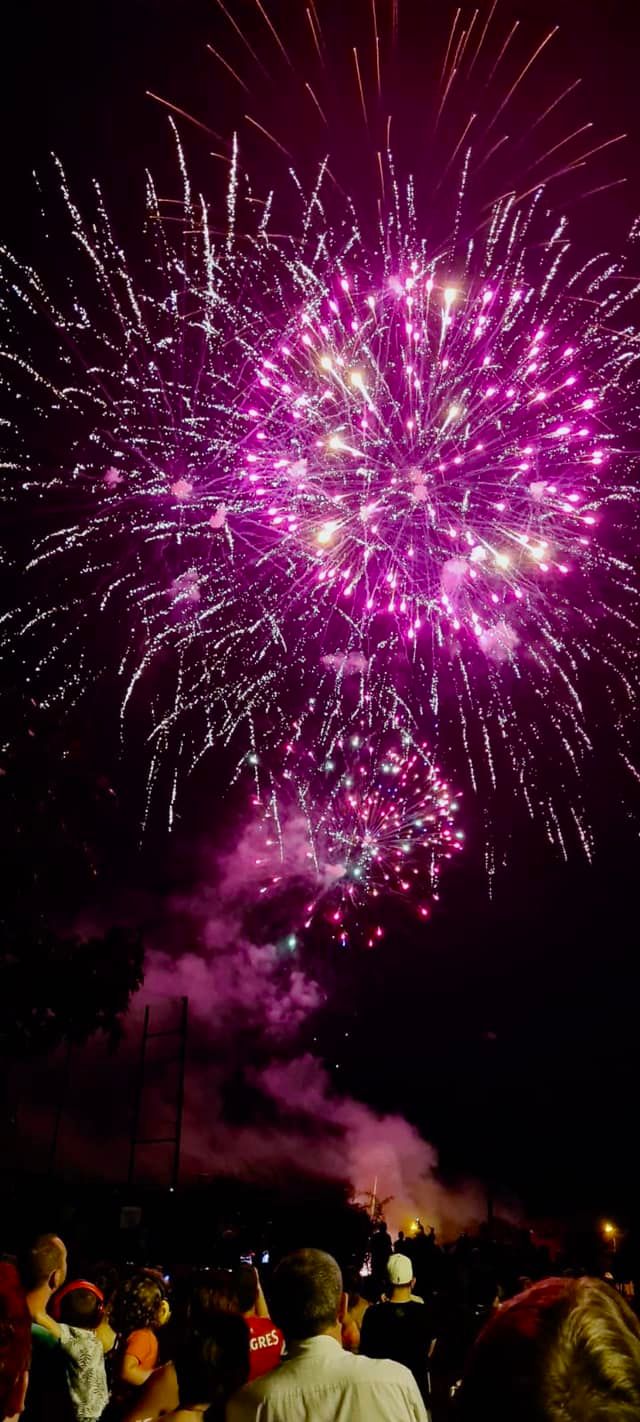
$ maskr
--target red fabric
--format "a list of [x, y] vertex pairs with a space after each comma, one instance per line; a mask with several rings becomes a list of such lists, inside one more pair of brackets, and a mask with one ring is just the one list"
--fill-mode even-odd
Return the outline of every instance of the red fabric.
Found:
[[10, 1262], [1, 1261], [0, 1266], [0, 1417], [10, 1417], [23, 1409], [25, 1381], [31, 1358], [31, 1320], [16, 1269]]
[[276, 1327], [270, 1319], [251, 1315], [246, 1320], [250, 1335], [249, 1347], [250, 1351], [249, 1358], [250, 1367], [249, 1378], [250, 1382], [272, 1370], [280, 1360], [284, 1345], [284, 1337], [280, 1329]]

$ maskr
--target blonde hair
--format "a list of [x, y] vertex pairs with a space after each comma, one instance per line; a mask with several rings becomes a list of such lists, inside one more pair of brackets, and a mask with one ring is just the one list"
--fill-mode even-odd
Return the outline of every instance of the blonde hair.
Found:
[[472, 1352], [459, 1395], [459, 1416], [467, 1422], [481, 1422], [488, 1416], [498, 1422], [570, 1422], [637, 1422], [640, 1417], [640, 1324], [623, 1297], [599, 1279], [550, 1278], [535, 1285], [501, 1307], [481, 1333]]
[[116, 1330], [126, 1338], [132, 1332], [141, 1329], [152, 1329], [159, 1325], [159, 1316], [162, 1304], [166, 1299], [166, 1293], [162, 1284], [150, 1275], [141, 1274], [129, 1278], [116, 1294], [112, 1315]]
[[570, 1305], [548, 1355], [542, 1383], [543, 1402], [550, 1419], [565, 1419], [610, 1418], [618, 1422], [640, 1418], [640, 1324], [627, 1303], [614, 1289], [597, 1279], [568, 1280]]

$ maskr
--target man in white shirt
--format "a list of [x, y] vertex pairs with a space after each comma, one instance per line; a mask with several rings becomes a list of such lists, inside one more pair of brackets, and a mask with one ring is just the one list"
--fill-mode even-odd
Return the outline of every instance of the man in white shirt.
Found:
[[285, 1334], [288, 1356], [269, 1374], [238, 1391], [227, 1407], [226, 1422], [428, 1422], [426, 1411], [413, 1375], [406, 1367], [390, 1361], [356, 1356], [341, 1349], [341, 1324], [347, 1302], [338, 1265], [330, 1255], [306, 1248], [286, 1257], [275, 1272], [271, 1292], [271, 1316]]

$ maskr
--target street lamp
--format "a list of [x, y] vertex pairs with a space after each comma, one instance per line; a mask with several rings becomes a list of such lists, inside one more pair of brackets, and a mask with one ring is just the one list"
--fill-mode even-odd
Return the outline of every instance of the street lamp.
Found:
[[618, 1231], [616, 1225], [608, 1221], [603, 1223], [603, 1232], [607, 1240], [611, 1242], [613, 1251], [615, 1252], [617, 1247], [617, 1239]]

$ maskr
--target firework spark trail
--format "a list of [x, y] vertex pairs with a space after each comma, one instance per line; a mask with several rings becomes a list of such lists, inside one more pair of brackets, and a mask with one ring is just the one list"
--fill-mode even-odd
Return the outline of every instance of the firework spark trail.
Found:
[[240, 76], [236, 70], [211, 44], [207, 44], [207, 49], [216, 59], [232, 76], [248, 95], [250, 91], [248, 86]]
[[480, 54], [483, 45], [497, 6], [497, 0], [492, 0], [491, 8], [489, 10], [475, 51], [468, 68], [467, 77], [470, 77]]
[[[354, 7], [355, 43], [345, 40], [355, 76], [364, 129], [374, 155], [383, 148], [383, 134], [376, 135], [383, 94], [383, 68], [393, 71], [398, 35], [399, 3], [393, 2], [389, 33], [378, 26], [377, 0], [362, 0], [361, 13]], [[554, 27], [535, 44], [524, 40], [525, 28], [517, 19], [508, 31], [502, 44], [487, 55], [481, 93], [475, 95], [487, 109], [474, 156], [474, 168], [481, 169], [508, 135], [504, 135], [485, 152], [483, 148], [497, 120], [527, 81], [558, 27]], [[324, 127], [344, 129], [344, 118], [339, 97], [341, 87], [335, 80], [333, 63], [339, 55], [326, 54], [320, 43], [320, 23], [317, 5], [305, 10], [310, 36], [304, 31], [299, 52], [285, 47], [277, 34], [278, 47], [290, 73], [287, 90], [293, 101], [297, 87], [312, 98]], [[442, 41], [443, 55], [439, 76], [434, 137], [445, 105], [456, 91], [458, 104], [464, 105], [462, 95], [485, 48], [485, 40], [496, 14], [497, 0], [486, 7], [458, 7]], [[580, 79], [574, 79], [542, 112], [524, 125], [514, 146], [521, 149], [526, 138], [580, 85]], [[216, 2], [238, 34], [246, 50], [273, 82], [279, 82], [276, 70], [268, 72], [222, 1]], [[286, 154], [291, 112], [287, 109], [286, 134], [263, 125], [268, 139]], [[440, 172], [451, 167], [455, 154], [445, 151], [448, 140], [437, 143], [440, 150]], [[374, 64], [360, 63], [362, 52], [369, 47], [368, 34], [373, 31]], [[319, 59], [322, 71], [321, 79], [327, 86], [324, 98], [313, 77]], [[508, 51], [518, 69], [514, 78], [510, 78], [505, 57]], [[261, 3], [254, 1], [273, 33], [273, 27]], [[312, 40], [312, 55], [306, 54], [305, 37]], [[478, 24], [478, 44], [469, 44]], [[363, 150], [358, 167], [372, 155]], [[559, 174], [542, 173], [543, 182]], [[236, 62], [231, 68], [235, 78], [239, 77]], [[468, 114], [460, 127], [469, 128]], [[348, 151], [356, 151], [352, 136]], [[429, 45], [435, 41], [430, 30]], [[411, 43], [409, 27], [406, 40]], [[343, 137], [338, 140], [344, 151]], [[388, 109], [387, 128], [391, 116]]]
[[222, 0], [216, 0], [216, 2], [229, 24], [233, 29], [257, 66], [265, 75], [267, 72], [258, 55], [247, 39], [244, 29], [240, 26], [231, 14]]
[[326, 116], [314, 91], [308, 81], [306, 83], [306, 87], [311, 97], [313, 102], [319, 113], [325, 126], [328, 127], [328, 121]]
[[[152, 183], [148, 190], [149, 279], [142, 285], [131, 275], [98, 191], [94, 220], [84, 219], [60, 175], [71, 232], [94, 284], [93, 309], [83, 280], [51, 295], [40, 275], [3, 253], [2, 302], [9, 328], [1, 359], [38, 425], [64, 416], [72, 434], [67, 464], [48, 472], [21, 452], [15, 463], [19, 499], [44, 500], [52, 523], [29, 559], [34, 601], [9, 619], [8, 643], [50, 698], [80, 687], [78, 647], [95, 637], [102, 617], [124, 634], [117, 654], [124, 715], [149, 692], [147, 817], [166, 765], [170, 770], [170, 816], [174, 815], [178, 781], [207, 750], [229, 743], [257, 769], [276, 741], [279, 717], [310, 696], [324, 712], [317, 744], [325, 749], [371, 714], [415, 743], [423, 739], [484, 797], [509, 784], [562, 847], [572, 823], [588, 843], [576, 797], [591, 738], [584, 686], [595, 663], [629, 710], [636, 690], [625, 663], [636, 629], [633, 577], [627, 550], [636, 489], [631, 472], [640, 346], [630, 320], [637, 288], [620, 259], [601, 254], [570, 276], [566, 225], [544, 215], [541, 179], [527, 208], [509, 193], [471, 235], [462, 211], [473, 152], [464, 154], [451, 239], [444, 246], [426, 239], [417, 219], [413, 183], [398, 180], [390, 151], [380, 155], [381, 202], [377, 244], [367, 239], [354, 204], [327, 192], [328, 161], [309, 195], [292, 169], [301, 218], [284, 234], [273, 233], [271, 193], [256, 227], [253, 194], [235, 135], [228, 154], [227, 226], [218, 242], [205, 201], [193, 198], [182, 153], [181, 229], [173, 240]], [[41, 369], [23, 330], [45, 314], [59, 346]], [[545, 789], [545, 762], [562, 764], [575, 788]], [[546, 42], [525, 63], [502, 103], [504, 109]], [[252, 118], [248, 122], [289, 158], [276, 133]], [[370, 121], [357, 48], [353, 49], [363, 114]], [[547, 149], [540, 164], [581, 131]], [[451, 32], [452, 67], [461, 57]], [[454, 163], [471, 119], [445, 168]], [[328, 126], [316, 92], [303, 81]]]
[[314, 19], [309, 9], [306, 9], [306, 16], [311, 30], [315, 47], [316, 48], [318, 57], [322, 65], [324, 65], [324, 59], [321, 47], [318, 33], [315, 26]]

